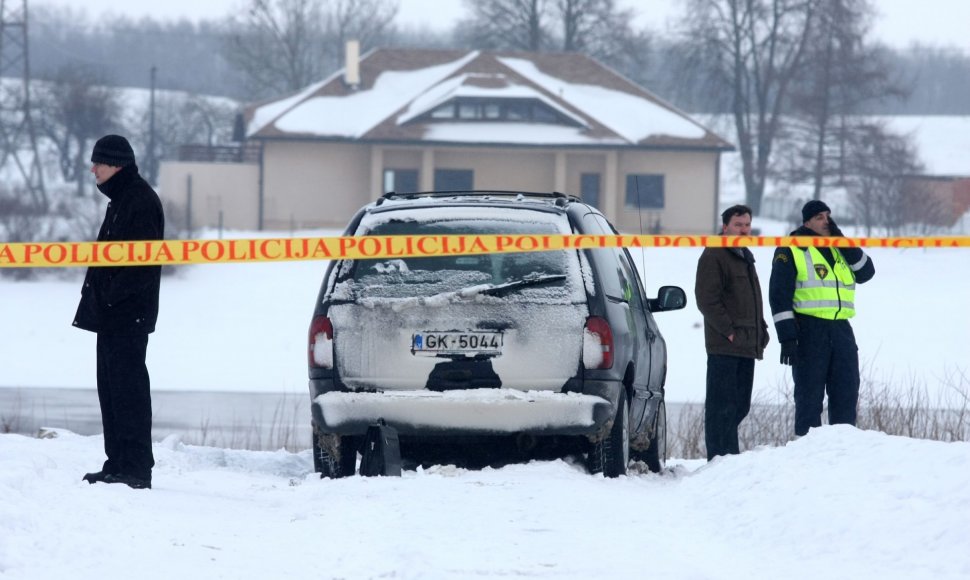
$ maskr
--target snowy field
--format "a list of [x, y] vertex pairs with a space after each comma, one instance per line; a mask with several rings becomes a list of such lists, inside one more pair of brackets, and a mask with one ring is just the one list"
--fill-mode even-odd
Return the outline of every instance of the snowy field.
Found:
[[556, 460], [472, 472], [445, 466], [388, 478], [317, 479], [312, 473], [310, 453], [258, 452], [184, 446], [173, 438], [155, 444], [156, 466], [153, 491], [80, 481], [80, 475], [102, 462], [101, 438], [62, 433], [52, 440], [0, 435], [0, 576], [6, 580], [45, 580], [136, 577], [140, 580], [314, 578], [537, 578], [806, 579], [956, 580], [970, 578], [970, 444], [912, 440], [840, 426], [822, 428], [782, 448], [763, 448], [710, 463], [673, 461], [663, 475], [649, 474], [642, 468], [615, 480], [586, 474], [583, 467]]
[[[919, 441], [841, 427], [825, 427], [783, 447], [759, 449], [713, 462], [671, 460], [665, 474], [650, 474], [642, 467], [611, 481], [564, 460], [473, 471], [441, 466], [395, 478], [318, 480], [309, 453], [239, 451], [182, 445], [174, 435], [155, 442], [156, 467], [151, 492], [80, 481], [81, 474], [98, 469], [103, 459], [101, 438], [63, 432], [53, 440], [0, 434], [0, 579], [49, 580], [136, 576], [141, 579], [392, 578], [660, 578], [693, 579], [805, 578], [961, 579], [970, 577], [970, 443]], [[149, 363], [154, 391], [205, 391], [306, 394], [305, 334], [324, 263], [190, 266], [163, 280], [158, 332], [149, 341]], [[970, 302], [965, 299], [970, 255], [964, 250], [873, 250], [877, 277], [858, 289], [859, 315], [854, 322], [867, 375], [905, 389], [917, 383], [939, 398], [947, 395], [956, 376], [967, 376]], [[79, 294], [80, 272], [30, 283], [0, 279], [0, 386], [39, 389], [51, 387], [95, 388], [94, 335], [70, 327]], [[678, 284], [688, 291], [688, 308], [656, 317], [670, 348], [668, 394], [671, 401], [702, 401], [705, 363], [701, 318], [693, 303], [693, 278], [699, 250], [651, 250], [640, 260], [650, 295], [662, 284]], [[771, 393], [790, 376], [773, 341], [756, 371], [756, 393]], [[762, 284], [767, 286], [771, 249], [755, 250]], [[787, 225], [758, 223], [766, 234], [786, 233]]]
[[[307, 393], [306, 354], [307, 328], [326, 263], [320, 262], [178, 267], [174, 275], [163, 278], [158, 326], [149, 343], [148, 358], [153, 390], [285, 393], [301, 396]], [[874, 280], [858, 288], [858, 315], [852, 322], [860, 347], [864, 379], [909, 390], [913, 385], [925, 387], [933, 401], [952, 397], [954, 385], [970, 376], [970, 302], [964, 298], [970, 273], [970, 250], [964, 249], [870, 250], [877, 271]], [[0, 348], [0, 387], [95, 388], [95, 335], [71, 327], [80, 294], [81, 270], [62, 272], [70, 278], [21, 283], [0, 277]], [[675, 402], [703, 402], [706, 363], [701, 316], [693, 301], [693, 286], [699, 249], [652, 249], [634, 260], [644, 273], [646, 291], [654, 297], [660, 285], [679, 285], [689, 294], [685, 310], [658, 314], [656, 318], [669, 350], [667, 398]], [[755, 393], [773, 394], [790, 382], [790, 368], [779, 364], [779, 344], [772, 339], [763, 361], [756, 366]], [[765, 298], [770, 274], [771, 248], [754, 248]], [[766, 236], [788, 234], [788, 224], [755, 220]], [[255, 237], [252, 232], [235, 232], [230, 237]], [[315, 235], [339, 235], [335, 232], [311, 232]], [[767, 301], [765, 315], [770, 324]]]

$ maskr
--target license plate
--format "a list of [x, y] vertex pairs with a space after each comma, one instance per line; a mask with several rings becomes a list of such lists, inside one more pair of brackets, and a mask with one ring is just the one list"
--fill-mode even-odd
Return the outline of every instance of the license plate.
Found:
[[499, 332], [480, 332], [476, 331], [460, 332], [451, 331], [439, 332], [430, 332], [413, 333], [411, 353], [415, 355], [424, 356], [457, 355], [471, 356], [482, 355], [494, 356], [502, 354], [503, 334]]

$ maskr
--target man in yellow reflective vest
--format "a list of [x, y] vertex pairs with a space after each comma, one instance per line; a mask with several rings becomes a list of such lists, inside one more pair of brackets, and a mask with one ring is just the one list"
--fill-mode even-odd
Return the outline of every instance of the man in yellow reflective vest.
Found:
[[[793, 366], [796, 436], [806, 435], [810, 428], [820, 426], [824, 396], [828, 396], [828, 424], [846, 424], [855, 425], [860, 382], [858, 349], [849, 319], [855, 315], [855, 299], [856, 285], [869, 281], [875, 272], [871, 259], [859, 248], [782, 247], [775, 250], [769, 286], [769, 301], [781, 350], [781, 363]], [[842, 236], [842, 232], [831, 217], [830, 208], [821, 200], [811, 200], [802, 209], [803, 225], [791, 233], [792, 236]]]

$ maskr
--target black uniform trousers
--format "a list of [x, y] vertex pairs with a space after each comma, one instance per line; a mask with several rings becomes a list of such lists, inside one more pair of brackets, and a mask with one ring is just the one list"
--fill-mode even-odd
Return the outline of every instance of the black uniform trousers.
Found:
[[708, 355], [706, 382], [705, 421], [705, 440], [708, 461], [719, 455], [740, 454], [738, 432], [739, 426], [750, 410], [755, 362], [753, 358], [724, 355]]
[[104, 473], [123, 474], [147, 480], [151, 480], [151, 470], [154, 465], [151, 440], [152, 413], [149, 376], [145, 362], [149, 335], [113, 335], [97, 333], [97, 383], [104, 435], [104, 447], [107, 458], [103, 467]]
[[860, 379], [858, 349], [852, 328], [847, 320], [828, 320], [798, 314], [797, 361], [793, 368], [795, 415], [795, 433], [799, 436], [806, 435], [810, 428], [821, 426], [821, 417], [824, 395], [828, 395], [828, 424], [856, 424]]

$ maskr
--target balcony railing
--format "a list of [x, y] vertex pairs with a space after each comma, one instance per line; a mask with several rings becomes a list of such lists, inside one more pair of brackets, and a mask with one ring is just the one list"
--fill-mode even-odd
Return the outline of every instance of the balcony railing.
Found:
[[206, 146], [204, 145], [190, 144], [178, 146], [178, 160], [185, 162], [241, 163], [258, 163], [260, 148], [258, 144]]

